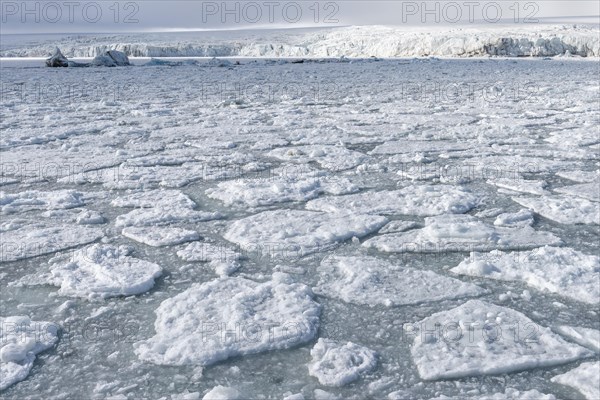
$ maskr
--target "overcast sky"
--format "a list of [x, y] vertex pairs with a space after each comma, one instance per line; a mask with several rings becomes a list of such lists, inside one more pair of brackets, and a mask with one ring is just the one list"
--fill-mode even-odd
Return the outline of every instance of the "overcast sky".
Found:
[[597, 0], [534, 1], [500, 0], [495, 1], [449, 0], [438, 1], [424, 0], [408, 1], [394, 0], [386, 1], [352, 0], [330, 1], [301, 0], [289, 1], [262, 0], [254, 1], [164, 1], [76, 1], [72, 0], [42, 1], [2, 1], [0, 6], [2, 33], [63, 33], [157, 31], [287, 28], [314, 26], [329, 27], [339, 25], [369, 25], [374, 24], [434, 27], [446, 25], [488, 25], [506, 23], [517, 25], [552, 22], [564, 23], [573, 22], [598, 23], [600, 4]]

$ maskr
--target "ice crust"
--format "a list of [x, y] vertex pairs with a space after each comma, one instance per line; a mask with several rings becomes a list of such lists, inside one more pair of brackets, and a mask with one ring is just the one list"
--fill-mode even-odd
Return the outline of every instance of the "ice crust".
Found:
[[459, 187], [444, 185], [412, 185], [396, 191], [366, 192], [344, 196], [320, 198], [307, 203], [306, 208], [310, 210], [333, 212], [349, 212], [365, 214], [381, 214], [385, 215], [394, 214], [428, 216], [450, 213], [463, 214], [477, 205], [478, 197]]
[[557, 195], [553, 196], [544, 196], [539, 198], [517, 197], [513, 197], [513, 200], [523, 206], [531, 209], [542, 216], [557, 222], [564, 224], [600, 224], [600, 203], [594, 202], [581, 198], [563, 195]]
[[562, 243], [561, 239], [548, 232], [537, 231], [528, 226], [522, 227], [497, 227], [489, 225], [470, 215], [442, 215], [438, 216], [425, 218], [425, 227], [402, 233], [395, 233], [380, 235], [367, 240], [362, 245], [368, 248], [375, 248], [381, 251], [390, 252], [407, 252], [426, 253], [468, 251], [488, 251], [496, 249], [525, 249], [548, 245], [556, 245]]
[[58, 325], [50, 322], [32, 321], [28, 316], [13, 316], [9, 317], [0, 317], [0, 391], [1, 391], [16, 383], [25, 379], [33, 366], [37, 354], [52, 347], [58, 340]]
[[[197, 364], [206, 366], [232, 357], [292, 347], [310, 341], [317, 334], [320, 310], [320, 306], [312, 300], [313, 294], [305, 285], [289, 282], [289, 277], [276, 272], [271, 281], [259, 283], [243, 278], [233, 277], [221, 278], [201, 284], [196, 284], [184, 292], [162, 302], [156, 311], [157, 318], [155, 324], [156, 335], [135, 345], [137, 354], [141, 359], [158, 364], [171, 365]], [[237, 334], [232, 338], [226, 330], [238, 330]]]
[[345, 343], [340, 343], [327, 339], [320, 338], [311, 350], [311, 355], [312, 359], [308, 366], [309, 374], [317, 378], [321, 384], [327, 386], [340, 387], [359, 379], [361, 375], [371, 371], [377, 366], [377, 356], [375, 352], [366, 347], [350, 342]]
[[[451, 310], [437, 313], [420, 321], [421, 332], [416, 337], [411, 348], [412, 357], [422, 379], [429, 380], [444, 379], [493, 374], [503, 374], [538, 367], [558, 365], [570, 362], [591, 355], [590, 351], [580, 346], [566, 342], [548, 328], [537, 325], [524, 315], [514, 310], [477, 300], [471, 300], [466, 303]], [[527, 326], [535, 328], [524, 333], [514, 331], [517, 325], [522, 329]], [[436, 322], [445, 329], [434, 329]], [[437, 333], [424, 332], [424, 328]], [[502, 329], [502, 335], [498, 334], [498, 329]]]
[[495, 250], [489, 253], [472, 252], [470, 256], [450, 271], [458, 274], [476, 276], [508, 281], [521, 281], [534, 288], [551, 292], [583, 302], [593, 304], [599, 304], [600, 297], [600, 257], [593, 255], [588, 255], [570, 248], [563, 248], [546, 246], [529, 251], [517, 252], [506, 252]]
[[163, 269], [154, 263], [129, 256], [131, 249], [124, 247], [118, 247], [110, 245], [96, 244], [75, 251], [65, 256], [57, 256], [50, 268], [49, 283], [60, 287], [59, 294], [67, 296], [88, 298], [92, 299], [134, 295], [149, 291], [154, 285], [155, 279], [161, 275]]
[[586, 362], [588, 363], [583, 363], [578, 367], [564, 374], [558, 375], [552, 378], [552, 381], [563, 385], [572, 387], [581, 393], [587, 400], [594, 400], [600, 398], [600, 362]]
[[437, 274], [431, 271], [424, 271], [405, 267], [396, 263], [382, 260], [374, 257], [362, 256], [351, 257], [333, 256], [322, 261], [318, 271], [320, 278], [318, 285], [313, 290], [318, 294], [328, 297], [338, 298], [345, 302], [373, 306], [379, 305], [390, 306], [395, 306], [481, 295], [486, 291], [475, 285]]

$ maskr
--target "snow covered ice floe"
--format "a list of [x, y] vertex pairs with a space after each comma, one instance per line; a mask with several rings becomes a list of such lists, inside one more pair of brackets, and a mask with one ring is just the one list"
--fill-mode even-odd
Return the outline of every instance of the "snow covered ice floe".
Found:
[[338, 195], [356, 192], [359, 189], [346, 178], [326, 176], [320, 177], [316, 176], [306, 178], [292, 179], [280, 177], [266, 180], [257, 179], [249, 180], [234, 180], [219, 183], [216, 188], [206, 189], [208, 197], [220, 200], [227, 206], [234, 205], [256, 207], [286, 202], [301, 202], [316, 198], [322, 193]]
[[267, 153], [267, 156], [276, 158], [283, 161], [307, 164], [311, 162], [316, 162], [323, 168], [330, 171], [343, 171], [357, 166], [368, 160], [368, 156], [362, 153], [350, 150], [343, 146], [321, 145], [305, 145], [307, 146], [284, 147], [274, 149]]
[[507, 281], [521, 281], [534, 288], [547, 291], [582, 302], [593, 304], [600, 304], [600, 257], [593, 255], [587, 255], [573, 249], [545, 246], [530, 251], [514, 252], [506, 252], [495, 250], [489, 253], [472, 252], [470, 256], [450, 271], [457, 274], [483, 277]]
[[478, 197], [470, 192], [462, 188], [448, 185], [412, 185], [401, 189], [392, 191], [366, 192], [344, 196], [319, 198], [307, 203], [306, 208], [310, 210], [333, 212], [350, 212], [366, 214], [393, 214], [427, 216], [449, 213], [461, 214], [467, 212], [478, 204]]
[[387, 218], [379, 216], [355, 214], [349, 215], [335, 214], [311, 211], [279, 209], [281, 210], [267, 211], [244, 218], [233, 222], [223, 236], [226, 240], [235, 243], [245, 250], [265, 252], [276, 251], [298, 251], [303, 255], [312, 253], [328, 248], [353, 237], [359, 238], [379, 229], [388, 222]]
[[102, 229], [72, 224], [66, 225], [50, 225], [46, 223], [36, 223], [29, 221], [26, 225], [7, 230], [0, 232], [0, 236], [2, 244], [0, 256], [0, 261], [5, 262], [12, 261], [44, 255], [90, 243], [102, 238], [104, 234]]
[[313, 289], [316, 294], [339, 299], [349, 303], [373, 306], [379, 305], [390, 306], [413, 304], [465, 297], [477, 296], [487, 292], [478, 286], [432, 272], [408, 268], [389, 261], [367, 256], [356, 256], [350, 257], [332, 256], [323, 260], [318, 269], [320, 279], [318, 285]]
[[495, 249], [525, 249], [548, 245], [556, 245], [562, 243], [561, 239], [548, 232], [537, 231], [530, 227], [496, 227], [485, 223], [470, 215], [445, 215], [425, 218], [425, 227], [405, 232], [386, 234], [376, 236], [363, 242], [363, 246], [387, 252], [407, 252], [428, 253], [462, 251], [487, 251]]
[[555, 192], [572, 196], [579, 197], [596, 202], [600, 202], [600, 179], [599, 181], [588, 183], [584, 183], [580, 184], [561, 187], [555, 189], [554, 188]]
[[16, 383], [25, 379], [28, 375], [36, 358], [37, 354], [52, 347], [58, 340], [59, 326], [50, 322], [32, 321], [28, 316], [12, 316], [10, 317], [0, 317], [0, 391], [1, 391]]
[[243, 396], [237, 389], [230, 387], [226, 387], [221, 385], [217, 385], [208, 392], [203, 396], [202, 400], [244, 400]]
[[186, 245], [176, 252], [178, 256], [185, 261], [192, 262], [208, 262], [219, 276], [227, 276], [239, 269], [240, 267], [239, 261], [242, 255], [230, 246], [218, 245], [213, 243], [203, 242], [194, 242]]
[[583, 363], [578, 367], [566, 373], [553, 377], [551, 380], [556, 383], [571, 387], [577, 390], [588, 400], [596, 400], [600, 398], [600, 362], [586, 362], [588, 363]]
[[533, 225], [534, 221], [533, 213], [529, 210], [523, 209], [515, 213], [503, 213], [498, 215], [495, 220], [494, 223], [495, 226], [517, 227], [524, 226], [529, 226]]
[[142, 226], [142, 227], [131, 226], [123, 229], [122, 231], [122, 235], [138, 242], [157, 247], [162, 246], [167, 246], [179, 244], [186, 242], [198, 240], [200, 236], [196, 231], [175, 227]]
[[580, 345], [600, 353], [600, 330], [588, 328], [569, 326], [562, 325], [564, 326], [559, 326], [554, 329], [556, 332], [570, 339]]
[[121, 215], [116, 218], [116, 226], [120, 227], [139, 226], [137, 227], [163, 225], [181, 222], [195, 222], [212, 220], [222, 218], [221, 214], [217, 212], [209, 212], [196, 210], [196, 203], [186, 195], [179, 191], [169, 190], [167, 191], [155, 190], [131, 194], [113, 200], [112, 205], [120, 207], [136, 207], [135, 209], [126, 214]]
[[32, 190], [13, 194], [11, 193], [0, 192], [0, 214], [8, 214], [17, 213], [34, 210], [51, 210], [66, 209], [78, 207], [85, 205], [85, 196], [83, 193], [70, 190], [62, 190], [46, 192]]
[[156, 311], [157, 318], [154, 324], [156, 335], [135, 344], [135, 351], [141, 359], [158, 364], [173, 365], [197, 364], [205, 366], [237, 356], [289, 348], [312, 340], [317, 332], [321, 306], [314, 301], [312, 291], [306, 285], [290, 282], [289, 276], [275, 272], [271, 281], [261, 283], [238, 277], [221, 278], [201, 284], [195, 284], [184, 292], [162, 302]]
[[411, 355], [422, 379], [429, 380], [445, 379], [494, 374], [502, 374], [534, 368], [559, 365], [593, 355], [591, 351], [578, 345], [567, 342], [548, 328], [537, 325], [526, 316], [514, 310], [477, 300], [471, 300], [466, 303], [449, 311], [442, 311], [424, 319], [418, 323], [419, 328], [411, 348]]
[[534, 198], [528, 197], [513, 197], [512, 200], [523, 206], [530, 209], [544, 217], [563, 224], [600, 224], [600, 203], [594, 202], [578, 197], [563, 195], [553, 195]]
[[340, 387], [359, 379], [361, 375], [368, 373], [377, 367], [377, 356], [375, 352], [366, 347], [351, 342], [343, 343], [339, 343], [332, 340], [320, 338], [311, 350], [311, 361], [308, 365], [309, 374], [317, 378], [322, 385], [336, 387]]
[[[553, 394], [544, 394], [536, 390], [519, 391], [519, 390], [512, 388], [506, 388], [505, 392], [503, 393], [486, 394], [477, 396], [472, 396], [464, 397], [466, 396], [451, 397], [442, 395], [442, 396], [431, 399], [429, 400], [558, 400]], [[394, 400], [395, 399], [390, 396], [390, 400]]]
[[157, 264], [129, 256], [131, 249], [123, 246], [119, 247], [111, 245], [95, 244], [62, 256], [58, 256], [51, 260], [50, 273], [48, 277], [49, 283], [60, 287], [59, 294], [72, 297], [95, 298], [103, 298], [134, 295], [149, 291], [154, 285], [155, 279], [162, 274], [162, 268]]
[[548, 184], [544, 181], [538, 180], [525, 180], [521, 178], [514, 179], [508, 178], [501, 178], [499, 179], [491, 179], [487, 181], [488, 184], [493, 185], [501, 189], [504, 189], [509, 191], [527, 193], [529, 194], [540, 195], [548, 194], [549, 192], [545, 190]]

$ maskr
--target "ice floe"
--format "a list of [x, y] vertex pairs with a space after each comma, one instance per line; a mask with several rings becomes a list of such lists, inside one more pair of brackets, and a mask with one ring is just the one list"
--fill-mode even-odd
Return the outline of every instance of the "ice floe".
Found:
[[577, 389], [587, 400], [596, 400], [600, 398], [600, 362], [586, 362], [588, 363], [583, 363], [578, 367], [566, 373], [556, 376], [551, 379], [554, 382]]
[[289, 277], [275, 272], [273, 280], [262, 283], [236, 277], [221, 278], [208, 282], [194, 285], [185, 291], [162, 302], [156, 311], [155, 336], [135, 344], [136, 352], [141, 359], [158, 364], [175, 365], [195, 364], [209, 365], [232, 357], [278, 349], [284, 349], [310, 341], [317, 334], [320, 306], [312, 300], [312, 292], [305, 285], [289, 282]]
[[464, 213], [475, 207], [478, 202], [478, 197], [463, 188], [446, 185], [413, 185], [394, 191], [366, 192], [344, 196], [319, 198], [307, 203], [306, 208], [310, 210], [333, 212], [350, 212], [368, 214], [381, 214], [385, 215], [392, 214], [428, 216], [450, 213]]
[[308, 365], [309, 374], [317, 378], [321, 384], [327, 386], [340, 387], [359, 379], [362, 374], [368, 373], [376, 367], [377, 363], [377, 356], [375, 352], [366, 347], [351, 342], [343, 343], [339, 343], [332, 340], [320, 338], [311, 350], [311, 361]]
[[515, 213], [503, 213], [498, 215], [494, 221], [494, 225], [497, 226], [516, 227], [529, 226], [533, 225], [534, 221], [533, 213], [529, 210], [523, 209]]
[[593, 182], [589, 183], [585, 183], [561, 187], [554, 189], [558, 193], [579, 197], [590, 200], [596, 202], [600, 202], [600, 180]]
[[486, 291], [475, 285], [428, 271], [419, 270], [405, 267], [396, 263], [372, 257], [364, 256], [347, 257], [339, 256], [332, 256], [323, 260], [318, 270], [320, 278], [318, 285], [313, 289], [315, 293], [328, 297], [338, 298], [345, 302], [373, 306], [378, 305], [393, 306], [435, 301], [481, 295]]
[[600, 224], [600, 203], [594, 202], [581, 198], [563, 195], [556, 195], [554, 196], [545, 196], [537, 198], [525, 197], [513, 197], [512, 199], [519, 204], [530, 209], [544, 217], [563, 224]]
[[296, 179], [282, 178], [276, 178], [264, 180], [259, 179], [251, 180], [234, 180], [219, 183], [217, 187], [206, 191], [208, 197], [220, 200], [227, 206], [234, 205], [256, 207], [286, 202], [300, 202], [314, 199], [322, 193], [338, 195], [356, 192], [359, 189], [346, 178], [340, 177], [314, 177]]
[[501, 178], [499, 179], [492, 179], [487, 181], [487, 183], [495, 186], [502, 189], [505, 189], [510, 191], [519, 192], [537, 195], [542, 195], [550, 193], [545, 190], [548, 184], [544, 181], [538, 180], [525, 180], [521, 178], [512, 179], [510, 178]]
[[139, 227], [135, 226], [128, 226], [121, 231], [122, 235], [138, 242], [157, 247], [174, 245], [197, 240], [201, 237], [196, 231], [175, 227], [168, 227], [146, 226]]
[[283, 147], [274, 149], [267, 153], [267, 156], [272, 157], [288, 162], [305, 163], [316, 162], [323, 168], [330, 171], [343, 171], [357, 166], [369, 159], [365, 154], [350, 150], [342, 146], [318, 145], [305, 145], [307, 146]]
[[186, 245], [176, 252], [178, 256], [185, 261], [192, 262], [208, 262], [219, 276], [227, 276], [239, 269], [240, 267], [239, 261], [242, 256], [240, 253], [230, 246], [218, 245], [213, 243], [203, 242], [194, 242]]
[[425, 227], [404, 232], [387, 234], [376, 236], [363, 242], [363, 246], [387, 252], [408, 252], [429, 253], [461, 251], [487, 251], [495, 249], [525, 249], [538, 247], [546, 245], [554, 245], [562, 243], [561, 239], [548, 232], [537, 231], [530, 227], [496, 227], [485, 223], [470, 215], [442, 215], [438, 216], [425, 218]]
[[[502, 393], [487, 394], [476, 396], [472, 396], [464, 397], [466, 396], [451, 397], [442, 395], [442, 396], [431, 399], [429, 400], [556, 400], [557, 398], [551, 394], [544, 394], [536, 390], [519, 391], [519, 390], [512, 388], [508, 388]], [[391, 397], [390, 395], [390, 400], [395, 400]], [[398, 400], [402, 399], [402, 397], [398, 399]]]
[[32, 190], [13, 194], [11, 193], [0, 192], [0, 214], [10, 214], [33, 210], [51, 210], [66, 209], [84, 206], [84, 194], [82, 193], [70, 190], [61, 190], [49, 192], [44, 192]]
[[243, 400], [244, 397], [242, 395], [237, 389], [230, 387], [226, 387], [221, 385], [217, 385], [208, 392], [203, 396], [202, 400]]
[[105, 298], [117, 296], [126, 296], [139, 294], [149, 290], [155, 285], [155, 279], [161, 275], [163, 269], [157, 264], [129, 256], [131, 249], [126, 247], [119, 247], [101, 244], [97, 244], [74, 251], [64, 256], [59, 256], [51, 260], [50, 273], [48, 280], [50, 284], [60, 287], [59, 294], [67, 296], [89, 298]]
[[267, 211], [234, 221], [225, 233], [224, 238], [248, 250], [258, 249], [265, 252], [276, 251], [299, 251], [303, 254], [308, 254], [328, 248], [338, 243], [354, 237], [362, 237], [380, 228], [388, 222], [385, 217], [359, 214], [347, 215], [301, 210], [281, 210]]
[[545, 246], [530, 251], [514, 252], [504, 252], [497, 250], [487, 253], [472, 252], [470, 256], [450, 271], [458, 274], [476, 276], [508, 281], [521, 281], [538, 290], [544, 290], [587, 303], [596, 304], [600, 303], [600, 257], [593, 255], [587, 255], [573, 249]]
[[28, 316], [12, 316], [10, 317], [0, 317], [0, 391], [1, 391], [16, 383], [25, 379], [28, 375], [36, 358], [37, 354], [52, 347], [58, 340], [58, 325], [50, 322], [32, 321]]
[[566, 326], [562, 325], [564, 326], [559, 326], [554, 329], [556, 332], [572, 340], [578, 344], [600, 353], [600, 331], [596, 329], [587, 328], [570, 326]]
[[412, 357], [422, 379], [431, 380], [506, 373], [539, 367], [545, 367], [567, 363], [591, 355], [590, 351], [578, 345], [567, 342], [548, 328], [537, 325], [523, 314], [511, 309], [476, 300], [471, 300], [466, 303], [449, 311], [442, 311], [424, 319], [418, 324], [420, 328], [411, 348]]
[[104, 233], [101, 229], [71, 224], [69, 225], [56, 225], [48, 226], [48, 224], [31, 222], [21, 226], [16, 226], [12, 229], [1, 232], [0, 235], [2, 241], [0, 258], [2, 262], [14, 261], [53, 253], [58, 251], [75, 247], [93, 242], [103, 237]]

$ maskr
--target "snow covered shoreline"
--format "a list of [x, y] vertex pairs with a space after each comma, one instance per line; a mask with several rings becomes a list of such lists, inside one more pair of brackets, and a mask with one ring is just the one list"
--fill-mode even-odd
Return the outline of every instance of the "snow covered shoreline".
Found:
[[48, 57], [58, 45], [69, 58], [93, 58], [109, 50], [123, 51], [128, 57], [244, 57], [267, 58], [292, 57], [315, 58], [336, 58], [340, 57], [357, 58], [378, 57], [387, 58], [435, 56], [440, 57], [476, 57], [495, 56], [518, 57], [550, 57], [562, 55], [575, 55], [583, 57], [600, 57], [600, 31], [597, 26], [575, 25], [531, 25], [515, 27], [498, 25], [484, 28], [440, 28], [431, 32], [408, 27], [362, 26], [315, 30], [302, 33], [278, 30], [250, 37], [226, 38], [202, 36], [166, 39], [138, 34], [126, 34], [95, 36], [71, 36], [49, 42], [17, 45], [0, 50], [0, 57]]

